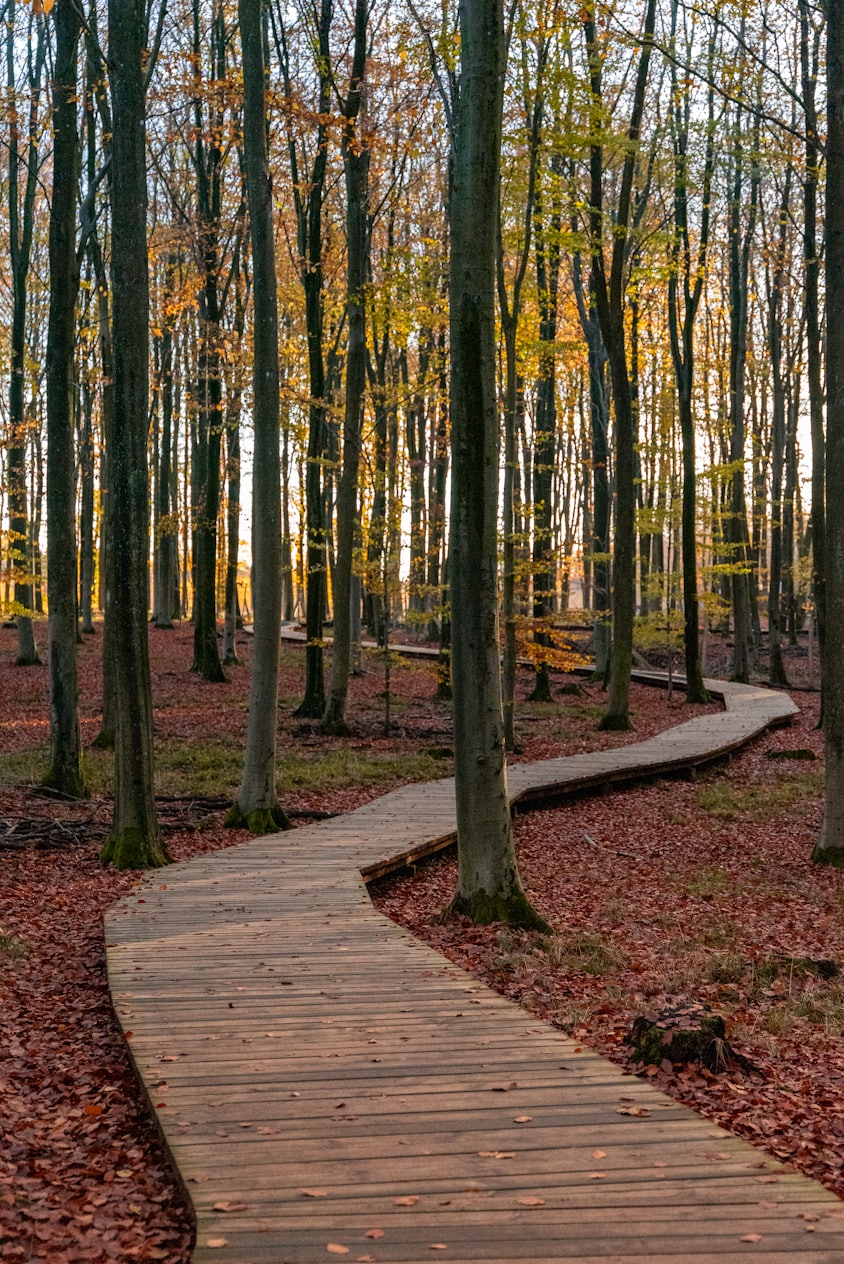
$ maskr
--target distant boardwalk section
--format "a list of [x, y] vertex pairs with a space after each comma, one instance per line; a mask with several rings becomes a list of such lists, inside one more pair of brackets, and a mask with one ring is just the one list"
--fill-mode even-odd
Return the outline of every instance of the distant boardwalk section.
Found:
[[[196, 1264], [315, 1264], [332, 1258], [410, 1264], [446, 1261], [605, 1264], [737, 1264], [754, 1258], [772, 1264], [843, 1264], [844, 1205], [831, 1194], [505, 1001], [372, 909], [363, 876], [385, 872], [399, 860], [428, 853], [455, 835], [452, 781], [404, 787], [346, 816], [223, 851], [152, 874], [109, 913], [106, 930], [112, 997], [138, 1071], [197, 1214]], [[511, 795], [525, 800], [693, 766], [736, 748], [795, 710], [786, 694], [710, 680], [727, 707], [638, 745], [509, 769]]]

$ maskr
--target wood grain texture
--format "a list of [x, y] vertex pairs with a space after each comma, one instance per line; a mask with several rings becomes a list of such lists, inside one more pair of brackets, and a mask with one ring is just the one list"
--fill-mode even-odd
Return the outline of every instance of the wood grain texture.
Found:
[[[842, 1264], [844, 1206], [832, 1195], [497, 996], [372, 908], [362, 875], [384, 873], [453, 839], [453, 784], [448, 781], [402, 788], [346, 816], [207, 856], [153, 875], [108, 913], [106, 939], [113, 1002], [137, 1069], [197, 1217], [195, 1264], [311, 1264], [334, 1257], [410, 1264], [439, 1258], [464, 1261], [577, 1261], [584, 1264], [737, 1264], [753, 1255], [778, 1264]], [[516, 802], [687, 767], [721, 756], [795, 711], [786, 694], [709, 680], [707, 688], [724, 696], [725, 712], [700, 718], [634, 747], [510, 768], [509, 793]], [[635, 1103], [642, 1115], [619, 1113]]]

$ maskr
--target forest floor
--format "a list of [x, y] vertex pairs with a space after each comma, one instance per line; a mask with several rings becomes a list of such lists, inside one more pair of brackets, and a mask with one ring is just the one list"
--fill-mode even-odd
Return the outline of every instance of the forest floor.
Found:
[[[519, 863], [528, 892], [556, 931], [544, 939], [438, 918], [454, 887], [454, 860], [447, 855], [379, 885], [376, 904], [496, 988], [618, 1062], [628, 1060], [627, 1035], [634, 1015], [702, 1002], [726, 1016], [729, 1039], [756, 1069], [714, 1073], [665, 1065], [638, 1068], [667, 1091], [844, 1194], [844, 983], [812, 974], [800, 958], [844, 960], [844, 875], [812, 866], [808, 857], [820, 822], [822, 769], [816, 693], [795, 692], [802, 716], [793, 725], [762, 737], [724, 769], [531, 813], [517, 820]], [[0, 1163], [0, 1260], [60, 1263], [138, 1259], [185, 1264], [190, 1254], [190, 1216], [138, 1087], [108, 999], [102, 913], [140, 877], [103, 868], [97, 854], [109, 828], [111, 756], [90, 746], [99, 728], [101, 634], [80, 647], [81, 712], [91, 799], [67, 804], [37, 794], [50, 742], [47, 668], [14, 668], [14, 631], [0, 633]], [[279, 738], [279, 792], [298, 825], [315, 812], [344, 812], [397, 785], [451, 773], [451, 709], [435, 700], [436, 665], [394, 659], [390, 671], [390, 734], [385, 736], [385, 677], [381, 657], [369, 653], [350, 695], [351, 738], [330, 740], [291, 714], [304, 680], [304, 649], [283, 649]], [[228, 684], [208, 685], [190, 673], [192, 630], [186, 625], [169, 633], [151, 629], [159, 810], [169, 852], [178, 860], [245, 841], [247, 834], [223, 829], [224, 812], [238, 785], [247, 703], [249, 662], [227, 669]], [[700, 712], [658, 689], [633, 686], [631, 734], [597, 733], [603, 699], [599, 688], [556, 676], [552, 704], [526, 701], [532, 674], [520, 673], [518, 719], [523, 759], [539, 759], [643, 740]], [[796, 684], [806, 667], [805, 651], [796, 651], [787, 662]]]

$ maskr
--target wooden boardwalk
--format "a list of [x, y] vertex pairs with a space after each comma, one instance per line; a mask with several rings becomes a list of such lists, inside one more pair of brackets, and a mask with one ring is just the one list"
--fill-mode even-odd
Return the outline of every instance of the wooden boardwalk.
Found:
[[[780, 1264], [843, 1264], [844, 1205], [835, 1197], [501, 998], [373, 910], [363, 878], [439, 846], [455, 832], [451, 781], [404, 787], [344, 817], [256, 841], [150, 874], [106, 919], [109, 973], [115, 1010], [197, 1218], [195, 1264], [311, 1264], [331, 1258], [411, 1264], [433, 1260], [600, 1264], [735, 1264], [751, 1257]], [[640, 745], [510, 769], [511, 794], [523, 799], [696, 764], [733, 748], [794, 710], [785, 694], [709, 682], [727, 696], [725, 713], [694, 720]]]

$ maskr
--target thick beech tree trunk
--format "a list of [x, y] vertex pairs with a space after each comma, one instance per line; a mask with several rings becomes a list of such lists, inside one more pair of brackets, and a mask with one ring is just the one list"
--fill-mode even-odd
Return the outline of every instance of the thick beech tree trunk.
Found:
[[247, 824], [253, 833], [264, 833], [290, 825], [276, 798], [275, 769], [281, 601], [281, 540], [279, 358], [272, 185], [268, 158], [261, 0], [239, 0], [244, 73], [244, 152], [253, 262], [254, 345], [253, 364], [254, 445], [252, 518], [254, 631], [248, 724], [243, 776], [238, 796], [226, 822], [231, 825]]
[[[838, 634], [827, 638], [824, 677], [823, 726], [826, 750], [826, 770], [824, 816], [820, 838], [813, 852], [813, 859], [844, 868], [844, 638], [839, 631], [844, 625], [844, 318], [844, 219], [837, 213], [828, 215], [826, 233], [827, 394], [826, 493], [826, 608], [828, 627], [839, 630]], [[828, 0], [827, 15], [828, 132], [826, 153], [827, 167], [827, 206], [838, 209], [844, 204], [844, 0]]]
[[170, 859], [160, 838], [154, 800], [152, 699], [147, 636], [149, 534], [147, 443], [149, 396], [149, 291], [146, 216], [147, 209], [144, 64], [147, 47], [146, 8], [142, 0], [109, 0], [109, 51], [113, 128], [111, 182], [114, 406], [109, 467], [113, 531], [110, 544], [107, 583], [112, 590], [116, 691], [115, 777], [113, 830], [101, 857], [121, 868], [162, 865]]
[[85, 795], [81, 755], [81, 736], [78, 705], [77, 642], [77, 563], [75, 524], [76, 472], [74, 448], [74, 334], [79, 275], [76, 246], [76, 215], [79, 185], [79, 145], [77, 133], [77, 50], [82, 18], [73, 0], [56, 0], [54, 11], [56, 42], [53, 82], [53, 178], [49, 233], [50, 301], [47, 342], [47, 508], [51, 758], [45, 784], [70, 798]]
[[461, 78], [456, 128], [451, 230], [450, 291], [452, 438], [453, 463], [451, 536], [452, 648], [459, 877], [453, 907], [478, 922], [502, 921], [541, 928], [545, 925], [524, 895], [515, 862], [506, 780], [497, 616], [497, 535], [498, 423], [495, 374], [495, 273], [504, 54], [501, 0], [463, 0], [460, 6]]

